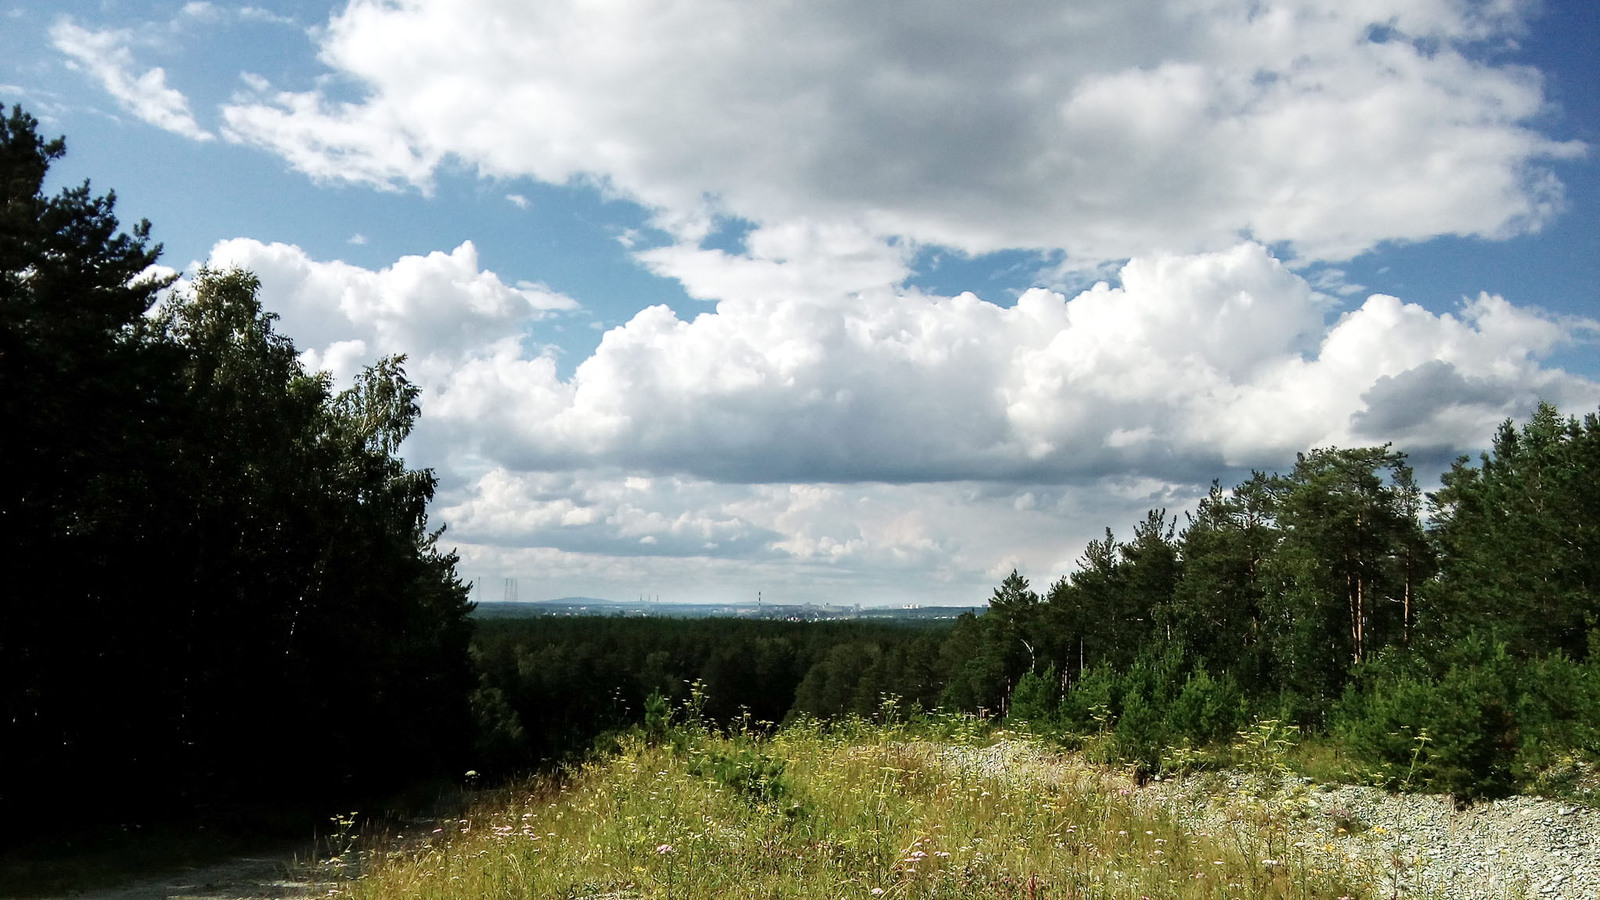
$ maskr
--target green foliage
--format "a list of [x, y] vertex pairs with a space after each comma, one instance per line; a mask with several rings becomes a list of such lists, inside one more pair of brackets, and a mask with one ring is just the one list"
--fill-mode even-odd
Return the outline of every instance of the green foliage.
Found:
[[526, 739], [526, 733], [515, 710], [507, 703], [503, 694], [498, 688], [481, 684], [470, 696], [474, 740], [473, 751], [474, 764], [489, 772], [514, 771], [520, 761], [519, 757]]
[[1060, 719], [1066, 727], [1080, 731], [1106, 731], [1115, 725], [1116, 711], [1121, 709], [1122, 693], [1122, 679], [1109, 664], [1100, 664], [1088, 670], [1068, 690], [1060, 706]]
[[1268, 586], [1267, 565], [1282, 536], [1273, 516], [1273, 498], [1268, 477], [1256, 472], [1251, 479], [1229, 491], [1214, 482], [1208, 496], [1201, 501], [1179, 540], [1184, 571], [1170, 601], [1157, 608], [1156, 617], [1164, 632], [1180, 636], [1191, 656], [1207, 671], [1232, 673], [1245, 691], [1266, 692], [1277, 683], [1278, 669], [1273, 665], [1262, 603]]
[[1577, 751], [1600, 758], [1600, 660], [1592, 657], [1585, 663], [1577, 663], [1562, 652], [1528, 661], [1517, 674], [1519, 691], [1514, 710], [1521, 738], [1517, 759], [1518, 774], [1531, 779], [1546, 768], [1557, 765]]
[[1007, 717], [1008, 721], [1039, 726], [1047, 725], [1054, 717], [1058, 701], [1057, 697], [1060, 681], [1052, 665], [1041, 674], [1030, 671], [1022, 676], [1013, 690], [1009, 701]]
[[1557, 651], [1579, 660], [1588, 654], [1588, 632], [1600, 615], [1600, 478], [1600, 417], [1590, 413], [1581, 421], [1562, 417], [1554, 407], [1543, 403], [1519, 430], [1508, 420], [1495, 435], [1492, 448], [1474, 468], [1462, 457], [1443, 478], [1444, 487], [1432, 498], [1433, 537], [1446, 560], [1436, 592], [1441, 612], [1433, 630], [1454, 637], [1476, 631], [1505, 642], [1512, 655], [1525, 659]]
[[658, 742], [664, 737], [671, 723], [671, 707], [667, 697], [658, 691], [652, 691], [645, 700], [643, 727], [647, 738], [653, 742]]
[[1443, 671], [1430, 671], [1418, 658], [1387, 654], [1362, 669], [1338, 706], [1334, 730], [1363, 757], [1378, 765], [1381, 778], [1391, 787], [1424, 787], [1468, 798], [1502, 796], [1510, 791], [1519, 738], [1514, 711], [1517, 691], [1515, 666], [1502, 646], [1475, 639], [1455, 648]]
[[1339, 706], [1334, 729], [1359, 756], [1377, 765], [1380, 777], [1392, 786], [1422, 787], [1451, 792], [1465, 798], [1502, 796], [1521, 784], [1539, 784], [1553, 768], [1575, 769], [1575, 755], [1600, 752], [1600, 671], [1591, 663], [1580, 664], [1560, 653], [1526, 661], [1516, 660], [1506, 644], [1472, 635], [1441, 650], [1436, 661], [1392, 652], [1360, 670]]
[[1078, 570], [1054, 584], [1046, 597], [1032, 638], [1033, 645], [1044, 648], [1048, 660], [1064, 671], [1079, 671], [1104, 662], [1120, 669], [1130, 665], [1141, 648], [1157, 635], [1157, 611], [1171, 602], [1182, 568], [1174, 533], [1175, 523], [1160, 510], [1152, 510], [1136, 528], [1132, 542], [1119, 542], [1108, 528], [1103, 540], [1091, 541], [1079, 562]]
[[1138, 765], [1143, 773], [1159, 773], [1163, 751], [1172, 737], [1167, 726], [1167, 720], [1183, 665], [1181, 646], [1169, 644], [1165, 646], [1150, 645], [1142, 652], [1121, 679], [1121, 707], [1117, 711], [1115, 730], [1116, 746], [1121, 757]]
[[939, 653], [949, 626], [855, 621], [813, 622], [726, 619], [588, 618], [544, 617], [480, 621], [474, 643], [474, 660], [483, 683], [500, 691], [526, 732], [514, 765], [507, 769], [475, 758], [473, 767], [503, 775], [584, 750], [598, 734], [643, 723], [655, 740], [665, 735], [669, 712], [691, 697], [691, 685], [699, 683], [701, 716], [720, 727], [731, 727], [747, 717], [758, 726], [806, 717], [875, 716], [885, 694], [903, 697], [908, 705], [928, 709], [935, 706], [945, 677]]
[[1233, 734], [1243, 725], [1247, 710], [1247, 702], [1231, 675], [1214, 678], [1202, 668], [1190, 674], [1166, 711], [1166, 724], [1170, 733], [1196, 745], [1205, 745], [1224, 739]]
[[[472, 718], [467, 591], [425, 520], [436, 482], [431, 472], [411, 470], [394, 453], [418, 416], [417, 394], [398, 357], [381, 362], [336, 396], [326, 375], [308, 373], [259, 300], [259, 281], [249, 273], [199, 271], [189, 290], [154, 301], [170, 279], [140, 277], [158, 256], [145, 222], [120, 235], [112, 195], [92, 197], [87, 184], [47, 199], [40, 193], [45, 172], [65, 147], [38, 139], [34, 120], [15, 110], [0, 128], [0, 419], [8, 424], [0, 460], [10, 474], [0, 492], [0, 542], [30, 564], [16, 574], [12, 601], [0, 604], [0, 743], [8, 753], [0, 781], [0, 823], [36, 821], [32, 816], [75, 815], [88, 797], [97, 815], [155, 817], [187, 807], [377, 789], [426, 772], [459, 772]], [[316, 734], [321, 753], [303, 752], [306, 733]], [[478, 704], [493, 719], [492, 694]]]
[[763, 751], [756, 742], [746, 738], [727, 742], [712, 742], [691, 754], [688, 769], [690, 775], [712, 779], [733, 791], [748, 802], [762, 804], [778, 804], [789, 795], [791, 787], [785, 772], [787, 765], [786, 760]]
[[119, 778], [169, 779], [174, 763], [149, 755], [139, 772], [108, 749], [143, 739], [153, 720], [170, 727], [181, 676], [161, 661], [181, 654], [184, 642], [170, 631], [182, 603], [155, 596], [147, 609], [125, 602], [129, 581], [144, 582], [176, 558], [169, 490], [179, 473], [170, 421], [154, 413], [176, 393], [171, 377], [176, 355], [152, 335], [144, 317], [169, 279], [138, 279], [159, 256], [146, 221], [120, 233], [114, 194], [93, 196], [88, 183], [46, 197], [42, 189], [50, 166], [65, 154], [65, 142], [40, 138], [34, 118], [15, 107], [0, 119], [0, 430], [0, 544], [13, 561], [0, 607], [0, 744], [5, 757], [0, 786], [0, 833], [27, 817], [6, 810], [46, 815], [61, 786], [84, 777], [83, 766], [115, 766], [115, 773], [84, 793], [105, 789], [104, 803], [117, 803]]
[[1263, 600], [1273, 654], [1282, 673], [1280, 685], [1307, 699], [1309, 719], [1299, 724], [1313, 724], [1340, 694], [1349, 671], [1391, 644], [1406, 644], [1415, 619], [1415, 591], [1432, 569], [1418, 515], [1420, 493], [1404, 455], [1385, 447], [1353, 450], [1318, 450], [1300, 456], [1292, 473], [1272, 481], [1276, 517], [1283, 536], [1267, 565], [1269, 585]]
[[1115, 727], [1115, 745], [1120, 757], [1137, 765], [1142, 773], [1155, 773], [1160, 771], [1163, 752], [1168, 744], [1168, 733], [1165, 726], [1165, 711], [1153, 700], [1143, 693], [1133, 693], [1126, 698]]

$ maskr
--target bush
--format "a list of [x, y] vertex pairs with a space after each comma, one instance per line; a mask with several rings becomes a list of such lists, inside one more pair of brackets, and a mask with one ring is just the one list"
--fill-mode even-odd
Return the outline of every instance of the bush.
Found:
[[1162, 754], [1167, 744], [1167, 736], [1162, 708], [1142, 693], [1129, 694], [1116, 724], [1115, 737], [1118, 754], [1124, 759], [1135, 764], [1141, 772], [1152, 773], [1161, 771]]
[[691, 755], [688, 771], [692, 775], [713, 780], [732, 790], [739, 797], [752, 804], [775, 804], [789, 795], [791, 786], [785, 771], [787, 765], [785, 759], [763, 752], [746, 738], [719, 742], [708, 742], [702, 753]]
[[1209, 744], [1231, 736], [1241, 728], [1246, 718], [1246, 700], [1231, 675], [1214, 678], [1201, 668], [1189, 676], [1180, 692], [1167, 711], [1166, 724], [1169, 731], [1195, 745]]
[[1519, 775], [1527, 778], [1576, 751], [1592, 754], [1600, 752], [1600, 663], [1592, 659], [1582, 665], [1558, 653], [1526, 664], [1519, 674], [1515, 713], [1521, 737], [1516, 766]]
[[1514, 784], [1513, 769], [1520, 741], [1515, 714], [1516, 670], [1503, 645], [1492, 646], [1480, 639], [1469, 639], [1451, 651], [1452, 659], [1442, 673], [1434, 674], [1418, 659], [1387, 655], [1360, 669], [1335, 710], [1334, 730], [1361, 758], [1376, 766], [1383, 781], [1393, 788], [1424, 788], [1446, 791], [1464, 799], [1501, 796], [1510, 793]]
[[1066, 694], [1058, 709], [1058, 719], [1065, 728], [1081, 733], [1105, 731], [1114, 726], [1117, 712], [1121, 705], [1121, 678], [1109, 665], [1101, 663], [1087, 670]]
[[1058, 704], [1057, 699], [1058, 678], [1053, 665], [1041, 675], [1031, 671], [1022, 676], [1012, 691], [1009, 704], [1008, 719], [1013, 722], [1038, 726], [1046, 725], [1054, 719]]
[[469, 697], [474, 726], [474, 764], [477, 769], [497, 775], [509, 774], [525, 763], [526, 734], [517, 713], [508, 703], [500, 689], [481, 684]]

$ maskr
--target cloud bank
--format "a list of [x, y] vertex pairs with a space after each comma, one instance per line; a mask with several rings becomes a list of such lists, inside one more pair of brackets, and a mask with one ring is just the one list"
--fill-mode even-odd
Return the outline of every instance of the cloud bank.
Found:
[[403, 260], [380, 272], [311, 259], [296, 248], [239, 239], [218, 244], [211, 261], [253, 269], [312, 363], [345, 373], [381, 352], [407, 351], [424, 390], [424, 420], [412, 447], [447, 477], [441, 513], [476, 564], [573, 567], [609, 558], [659, 585], [687, 557], [739, 581], [768, 570], [769, 583], [825, 585], [833, 578], [882, 579], [882, 597], [899, 596], [890, 573], [916, 572], [955, 598], [1020, 561], [1059, 575], [1101, 526], [1132, 521], [1147, 507], [1185, 507], [1210, 478], [1255, 467], [1280, 467], [1306, 447], [1395, 441], [1404, 449], [1445, 455], [1481, 442], [1503, 418], [1525, 415], [1540, 398], [1577, 410], [1600, 402], [1600, 385], [1543, 363], [1590, 323], [1567, 322], [1484, 294], [1443, 315], [1380, 293], [1345, 312], [1256, 243], [1220, 252], [1131, 259], [1115, 279], [1070, 296], [1036, 288], [1005, 308], [968, 293], [949, 298], [905, 289], [897, 260], [841, 235], [809, 235], [789, 239], [857, 260], [854, 269], [742, 256], [708, 265], [704, 253], [656, 256], [655, 264], [699, 287], [727, 293], [714, 310], [685, 320], [659, 305], [606, 332], [596, 352], [564, 379], [537, 339], [542, 318], [572, 312], [576, 303], [534, 287], [512, 287], [479, 267], [472, 246]]
[[1582, 145], [1548, 140], [1530, 124], [1545, 108], [1539, 72], [1495, 61], [1495, 50], [1521, 34], [1526, 3], [1362, 0], [1159, 0], [1086, 6], [1033, 0], [998, 7], [949, 0], [928, 4], [756, 4], [710, 0], [688, 3], [461, 0], [401, 3], [355, 0], [333, 17], [320, 39], [323, 62], [366, 93], [359, 101], [277, 90], [258, 77], [223, 111], [228, 137], [270, 148], [313, 178], [426, 188], [443, 161], [456, 159], [488, 176], [529, 176], [555, 184], [581, 178], [647, 205], [680, 240], [694, 242], [720, 214], [768, 225], [804, 221], [860, 226], [872, 234], [981, 252], [1007, 248], [1062, 249], [1081, 262], [1227, 249], [1243, 236], [1307, 259], [1347, 259], [1387, 240], [1420, 240], [1443, 234], [1499, 237], [1536, 230], [1562, 205], [1561, 187], [1542, 163], [1583, 153]]

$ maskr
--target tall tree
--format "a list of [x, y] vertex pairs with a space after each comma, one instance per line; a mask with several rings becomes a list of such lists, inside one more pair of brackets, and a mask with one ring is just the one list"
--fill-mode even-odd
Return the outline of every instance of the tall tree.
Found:
[[1442, 613], [1429, 624], [1451, 636], [1478, 629], [1506, 642], [1514, 654], [1525, 657], [1559, 650], [1579, 660], [1589, 652], [1588, 631], [1600, 623], [1600, 442], [1600, 417], [1590, 413], [1582, 421], [1562, 416], [1554, 406], [1543, 403], [1519, 430], [1510, 420], [1503, 424], [1476, 467], [1463, 456], [1443, 478], [1443, 488], [1431, 497], [1432, 534], [1442, 558], [1437, 592]]
[[1151, 510], [1136, 527], [1132, 541], [1119, 543], [1109, 528], [1103, 539], [1090, 542], [1071, 576], [1054, 584], [1046, 598], [1043, 641], [1050, 649], [1050, 657], [1068, 682], [1087, 669], [1103, 663], [1119, 668], [1129, 665], [1138, 654], [1142, 644], [1156, 634], [1156, 609], [1171, 602], [1182, 568], [1174, 535], [1175, 521], [1168, 518], [1163, 510]]
[[[164, 703], [171, 686], [165, 663], [149, 658], [167, 647], [166, 640], [123, 603], [123, 585], [159, 561], [161, 520], [143, 515], [170, 482], [170, 433], [159, 409], [172, 396], [171, 359], [143, 320], [166, 280], [141, 277], [158, 258], [145, 221], [121, 233], [113, 194], [94, 196], [88, 183], [46, 197], [42, 188], [49, 166], [66, 152], [63, 140], [42, 140], [34, 118], [15, 107], [0, 123], [0, 472], [0, 542], [10, 558], [0, 616], [0, 802], [21, 802], [100, 759], [92, 748], [131, 742], [171, 721]], [[145, 753], [122, 761], [121, 772], [140, 772], [163, 763]]]
[[1280, 533], [1275, 518], [1269, 477], [1259, 472], [1239, 486], [1226, 491], [1216, 482], [1189, 520], [1179, 543], [1184, 568], [1171, 602], [1158, 610], [1158, 619], [1173, 638], [1182, 642], [1191, 656], [1210, 672], [1231, 674], [1248, 690], [1266, 690], [1271, 680], [1271, 656], [1266, 647], [1262, 606], [1265, 565], [1277, 548]]
[[1319, 711], [1341, 690], [1350, 667], [1366, 661], [1383, 646], [1405, 640], [1418, 584], [1431, 574], [1426, 563], [1426, 542], [1416, 513], [1419, 503], [1418, 489], [1404, 455], [1386, 447], [1318, 450], [1300, 455], [1292, 473], [1273, 481], [1276, 517], [1283, 536], [1272, 561], [1271, 583], [1263, 602], [1274, 633], [1274, 651], [1293, 687]]

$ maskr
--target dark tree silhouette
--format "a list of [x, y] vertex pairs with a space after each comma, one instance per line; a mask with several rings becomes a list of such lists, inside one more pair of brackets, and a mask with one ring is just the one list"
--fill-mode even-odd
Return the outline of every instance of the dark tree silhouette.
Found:
[[144, 276], [158, 257], [147, 222], [120, 233], [112, 196], [94, 197], [86, 184], [45, 198], [43, 177], [65, 146], [38, 138], [36, 120], [16, 109], [0, 126], [0, 418], [1, 422], [0, 545], [10, 555], [0, 629], [0, 823], [28, 828], [54, 817], [148, 818], [214, 804], [305, 798], [321, 801], [459, 764], [470, 740], [467, 593], [425, 522], [435, 483], [432, 472], [409, 470], [395, 453], [419, 416], [418, 395], [398, 358], [380, 362], [338, 395], [325, 375], [308, 373], [257, 297], [260, 283], [246, 272], [200, 272], [187, 292], [162, 294], [172, 279]]

